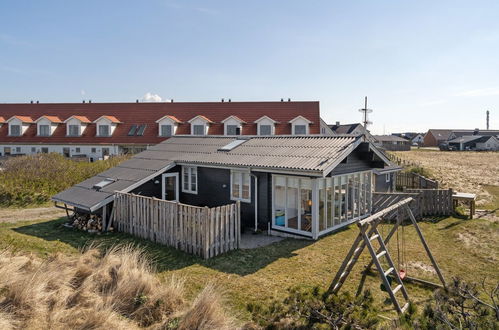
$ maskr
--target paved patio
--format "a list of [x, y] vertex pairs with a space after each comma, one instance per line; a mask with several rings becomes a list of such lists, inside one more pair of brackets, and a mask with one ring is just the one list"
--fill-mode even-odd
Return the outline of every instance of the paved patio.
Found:
[[284, 239], [285, 238], [273, 236], [269, 236], [265, 234], [258, 234], [246, 233], [241, 235], [240, 249], [252, 249], [261, 247], [269, 245], [280, 241]]

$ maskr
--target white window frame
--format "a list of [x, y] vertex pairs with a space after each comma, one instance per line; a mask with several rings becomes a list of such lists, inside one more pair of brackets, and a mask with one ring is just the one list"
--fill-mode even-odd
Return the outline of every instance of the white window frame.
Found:
[[[81, 124], [68, 124], [67, 131], [67, 136], [70, 137], [77, 137], [81, 136]], [[78, 131], [76, 135], [72, 134], [71, 133], [71, 126], [76, 126], [78, 129]]]
[[[247, 203], [251, 203], [251, 192], [252, 194], [251, 188], [252, 184], [251, 183], [251, 176], [249, 171], [245, 170], [231, 170], [230, 173], [230, 199], [236, 201], [240, 200], [239, 201]], [[247, 199], [242, 198], [243, 186], [243, 174], [247, 174], [249, 179], [248, 185], [249, 187], [249, 198]], [[233, 194], [233, 183], [232, 181], [234, 174], [238, 176], [237, 177], [239, 182], [239, 196], [241, 197], [234, 197]]]
[[[184, 166], [186, 165], [182, 166], [182, 192], [187, 193], [194, 194], [198, 194], [198, 185], [199, 179], [198, 174], [198, 170], [197, 166]], [[191, 182], [192, 176], [192, 171], [195, 171], [196, 181], [196, 189], [194, 190], [190, 189], [192, 188], [192, 180]], [[185, 189], [185, 184], [184, 179], [186, 169], [189, 173], [188, 178], [188, 189]]]
[[[199, 136], [205, 136], [207, 135], [206, 130], [206, 124], [191, 124], [192, 128], [192, 134], [190, 135]], [[203, 134], [194, 134], [196, 133], [195, 131], [196, 127], [202, 127], [203, 131]]]
[[[43, 137], [47, 137], [51, 135], [51, 125], [49, 124], [42, 124], [38, 125], [38, 136]], [[48, 129], [48, 130], [47, 134], [42, 134], [42, 127], [47, 127]]]
[[[111, 137], [111, 125], [107, 124], [98, 124], [97, 127], [97, 136], [100, 137]], [[105, 135], [101, 135], [100, 129], [102, 128], [100, 127], [107, 127], [107, 134]]]
[[[259, 124], [258, 127], [258, 132], [257, 132], [259, 136], [272, 136], [273, 134], [273, 125], [267, 124]], [[262, 134], [261, 131], [262, 126], [268, 126], [270, 129], [270, 133], [268, 134]]]
[[[293, 135], [308, 135], [308, 125], [306, 124], [296, 124], [298, 125], [293, 125]], [[303, 133], [299, 133], [301, 134], [296, 133], [296, 127], [299, 126], [303, 126], [305, 130], [305, 132]]]

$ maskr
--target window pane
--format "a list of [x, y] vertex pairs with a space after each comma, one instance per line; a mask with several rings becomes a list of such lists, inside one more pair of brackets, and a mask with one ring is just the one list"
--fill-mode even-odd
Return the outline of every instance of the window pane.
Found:
[[189, 169], [188, 167], [184, 167], [183, 178], [183, 189], [185, 190], [189, 190]]
[[77, 125], [69, 125], [69, 135], [72, 136], [78, 136], [79, 134], [79, 126]]
[[170, 125], [161, 125], [161, 136], [166, 137], [172, 136], [172, 126]]
[[250, 200], [250, 177], [249, 173], [242, 173], [242, 199]]
[[238, 199], [240, 196], [239, 191], [240, 193], [240, 174], [242, 173], [236, 172], [232, 172], [231, 176], [232, 188], [232, 197]]
[[99, 136], [109, 136], [109, 126], [107, 125], [99, 125]]
[[346, 221], [347, 217], [347, 191], [347, 186], [348, 188], [347, 181], [347, 176], [342, 176], [340, 177], [341, 183], [341, 218], [342, 222]]
[[301, 208], [300, 230], [311, 232], [312, 226], [312, 198], [311, 181], [308, 179], [301, 179], [300, 181], [301, 183], [300, 190], [301, 200], [300, 198]]
[[306, 134], [306, 125], [295, 125], [294, 128], [294, 134], [298, 135], [302, 135]]
[[193, 128], [194, 135], [205, 135], [205, 126], [203, 125], [194, 125]]
[[196, 168], [192, 168], [190, 169], [191, 173], [190, 177], [191, 179], [191, 191], [196, 192], [197, 190], [197, 172]]
[[239, 135], [237, 134], [238, 128], [238, 126], [236, 125], [227, 125], [227, 135]]
[[287, 201], [286, 214], [288, 221], [288, 227], [294, 229], [298, 229], [298, 189], [299, 179], [293, 178], [288, 178], [287, 183]]
[[271, 135], [271, 125], [261, 125], [259, 126], [260, 128], [260, 135]]
[[49, 136], [50, 134], [50, 128], [49, 130], [50, 126], [48, 125], [40, 125], [39, 128], [39, 132], [40, 136]]
[[22, 135], [19, 133], [21, 132], [20, 125], [11, 125], [11, 135], [14, 136], [18, 136]]
[[274, 208], [275, 212], [274, 217], [274, 224], [278, 226], [285, 226], [285, 204], [286, 198], [285, 191], [286, 177], [275, 176], [274, 203]]
[[330, 178], [326, 178], [326, 193], [327, 201], [326, 205], [327, 209], [327, 228], [331, 228], [333, 225], [333, 211], [331, 205], [332, 207], [332, 194], [333, 196], [332, 189], [332, 179]]
[[326, 200], [325, 191], [325, 180], [323, 179], [318, 179], [319, 187], [319, 231], [326, 229], [326, 214], [325, 216], [326, 209], [325, 204]]

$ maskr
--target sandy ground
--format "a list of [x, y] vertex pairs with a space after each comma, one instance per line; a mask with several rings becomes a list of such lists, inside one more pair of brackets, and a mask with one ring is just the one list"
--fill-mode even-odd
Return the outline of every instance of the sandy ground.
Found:
[[24, 209], [12, 208], [0, 208], [0, 223], [4, 222], [15, 223], [13, 222], [26, 221], [43, 220], [56, 219], [66, 215], [65, 211], [57, 208], [53, 207], [29, 208]]
[[477, 194], [478, 198], [478, 204], [482, 204], [490, 201], [490, 195], [483, 188], [484, 185], [492, 185], [499, 186], [499, 152], [453, 152], [427, 151], [417, 150], [419, 151], [401, 152], [394, 153], [403, 159], [415, 162], [419, 164], [430, 171], [433, 177], [437, 179], [444, 188], [453, 188], [455, 191], [473, 193]]

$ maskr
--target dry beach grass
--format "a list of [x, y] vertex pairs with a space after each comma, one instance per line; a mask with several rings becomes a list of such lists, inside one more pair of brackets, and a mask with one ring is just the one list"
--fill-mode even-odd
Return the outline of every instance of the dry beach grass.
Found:
[[394, 154], [403, 159], [419, 164], [430, 172], [432, 177], [438, 180], [444, 188], [452, 188], [456, 191], [474, 193], [478, 194], [478, 204], [482, 205], [491, 201], [491, 195], [484, 186], [499, 186], [499, 152], [475, 152], [471, 151], [457, 152], [451, 152], [422, 149], [418, 149], [407, 152], [394, 152]]

